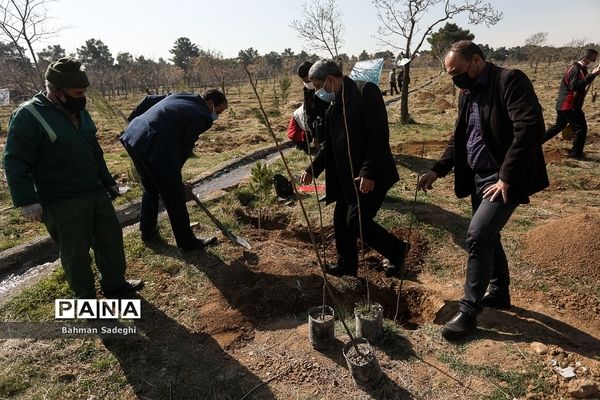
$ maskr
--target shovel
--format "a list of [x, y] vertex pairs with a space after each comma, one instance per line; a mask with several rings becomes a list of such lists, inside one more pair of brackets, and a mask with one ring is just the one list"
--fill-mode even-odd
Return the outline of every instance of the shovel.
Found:
[[234, 234], [218, 220], [200, 200], [191, 189], [184, 185], [186, 192], [204, 212], [223, 234], [227, 238], [232, 241], [248, 249], [251, 249], [251, 246], [249, 242], [243, 238]]

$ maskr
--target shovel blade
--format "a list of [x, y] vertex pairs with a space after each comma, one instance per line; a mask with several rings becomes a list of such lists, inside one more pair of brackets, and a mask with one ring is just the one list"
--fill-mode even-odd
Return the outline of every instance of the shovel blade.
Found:
[[232, 233], [233, 232], [228, 232], [225, 235], [228, 239], [237, 244], [247, 249], [251, 249], [251, 246], [249, 242], [245, 239], [239, 236]]

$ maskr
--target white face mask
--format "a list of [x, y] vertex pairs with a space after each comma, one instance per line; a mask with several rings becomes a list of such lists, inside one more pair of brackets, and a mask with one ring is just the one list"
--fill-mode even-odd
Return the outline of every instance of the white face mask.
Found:
[[327, 81], [328, 80], [326, 80], [321, 88], [315, 92], [315, 95], [320, 99], [325, 102], [329, 102], [330, 103], [335, 101], [335, 93], [332, 87], [332, 92], [327, 92], [324, 87]]
[[217, 112], [215, 111], [215, 107], [213, 103], [213, 110], [211, 114], [211, 119], [212, 117], [213, 122], [217, 120], [219, 116]]
[[303, 82], [305, 88], [309, 89], [310, 90], [315, 90], [315, 88], [312, 82]]

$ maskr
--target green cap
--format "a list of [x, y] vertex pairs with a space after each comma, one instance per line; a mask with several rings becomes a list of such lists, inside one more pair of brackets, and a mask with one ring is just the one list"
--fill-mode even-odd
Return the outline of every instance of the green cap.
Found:
[[84, 70], [83, 70], [81, 62], [73, 58], [67, 57], [63, 57], [49, 65], [46, 71], [45, 76], [46, 80], [56, 87], [61, 89], [68, 88], [84, 88], [89, 86], [88, 78]]

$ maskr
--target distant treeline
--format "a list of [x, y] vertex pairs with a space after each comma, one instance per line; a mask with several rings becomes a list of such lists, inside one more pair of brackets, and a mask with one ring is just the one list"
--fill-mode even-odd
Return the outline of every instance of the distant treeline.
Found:
[[[89, 39], [72, 56], [81, 60], [85, 65], [95, 90], [107, 97], [122, 96], [140, 92], [153, 93], [183, 90], [196, 91], [211, 87], [218, 87], [227, 93], [228, 87], [244, 81], [245, 75], [239, 63], [240, 57], [251, 64], [256, 78], [261, 80], [280, 77], [284, 75], [294, 75], [298, 64], [306, 60], [317, 60], [318, 56], [304, 52], [296, 54], [288, 48], [279, 53], [274, 51], [261, 55], [252, 48], [241, 51], [237, 58], [224, 58], [219, 52], [202, 50], [187, 38], [178, 38], [170, 52], [173, 58], [153, 60], [143, 56], [133, 57], [129, 52], [120, 52], [115, 57], [101, 40]], [[35, 64], [28, 58], [25, 51], [12, 44], [0, 42], [0, 88], [9, 88], [12, 101], [21, 101], [44, 87], [43, 74], [49, 63], [67, 54], [60, 45], [49, 46], [38, 54]], [[493, 48], [487, 45], [481, 45], [488, 60], [507, 65], [527, 63], [534, 67], [541, 63], [568, 63], [579, 58], [587, 47], [600, 47], [593, 44], [575, 44], [559, 47], [534, 45]], [[364, 51], [357, 56], [339, 55], [339, 61], [347, 72], [356, 61], [374, 58], [386, 58], [386, 67], [391, 67], [395, 61], [403, 56], [387, 50], [370, 54]], [[440, 67], [440, 59], [431, 51], [423, 51], [413, 60], [412, 67]]]

